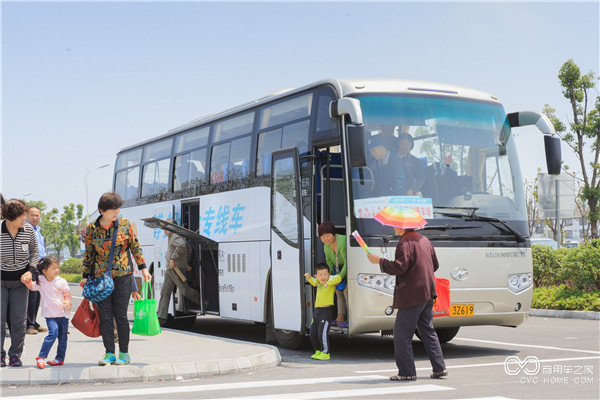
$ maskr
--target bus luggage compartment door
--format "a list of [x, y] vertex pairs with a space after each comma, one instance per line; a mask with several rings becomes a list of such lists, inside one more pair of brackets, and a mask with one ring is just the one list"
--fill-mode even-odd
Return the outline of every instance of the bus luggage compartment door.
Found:
[[271, 281], [273, 316], [274, 329], [289, 330], [303, 333], [305, 327], [303, 260], [303, 237], [299, 172], [298, 153], [297, 149], [274, 152], [272, 156], [271, 199]]

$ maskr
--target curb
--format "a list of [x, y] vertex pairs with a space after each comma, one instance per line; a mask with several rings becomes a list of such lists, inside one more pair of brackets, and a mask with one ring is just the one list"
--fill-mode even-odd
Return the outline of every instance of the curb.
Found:
[[586, 311], [562, 310], [530, 309], [530, 316], [537, 317], [545, 317], [558, 318], [569, 319], [592, 320], [600, 320], [600, 312]]
[[245, 372], [276, 367], [281, 364], [281, 356], [275, 347], [271, 348], [263, 352], [249, 356], [216, 360], [180, 363], [167, 363], [147, 365], [140, 367], [131, 365], [123, 366], [95, 366], [79, 368], [75, 367], [52, 367], [41, 370], [36, 368], [3, 368], [0, 374], [1, 385], [29, 385], [75, 383], [103, 383], [136, 382], [159, 380], [176, 380]]

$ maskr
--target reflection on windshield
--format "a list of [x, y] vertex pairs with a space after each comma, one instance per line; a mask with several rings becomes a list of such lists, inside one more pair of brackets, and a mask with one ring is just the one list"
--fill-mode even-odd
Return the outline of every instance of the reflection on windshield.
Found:
[[[352, 187], [355, 215], [361, 225], [361, 219], [368, 219], [363, 210], [377, 211], [392, 202], [425, 204], [425, 209], [429, 210], [433, 207], [475, 207], [478, 215], [496, 218], [507, 221], [525, 221], [526, 217], [523, 186], [513, 138], [502, 106], [496, 103], [433, 96], [363, 95], [359, 97], [367, 132], [368, 166], [352, 169]], [[446, 218], [435, 214], [427, 218]]]

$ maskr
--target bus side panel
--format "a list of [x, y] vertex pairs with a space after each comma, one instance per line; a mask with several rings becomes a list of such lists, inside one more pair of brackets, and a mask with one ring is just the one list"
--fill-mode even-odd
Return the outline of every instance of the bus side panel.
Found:
[[271, 268], [270, 255], [270, 241], [261, 241], [259, 246], [255, 246], [260, 250], [260, 264], [252, 265], [251, 270], [257, 273], [252, 272], [250, 277], [251, 297], [251, 312], [252, 320], [258, 322], [266, 322], [266, 315], [265, 315], [267, 300], [266, 296], [267, 290], [266, 286], [270, 268]]
[[249, 267], [251, 265], [259, 265], [260, 261], [260, 252], [256, 251], [256, 247], [247, 242], [232, 242], [220, 244], [219, 259], [219, 292], [220, 314], [222, 316], [246, 320], [251, 319], [250, 290], [250, 277], [252, 274]]

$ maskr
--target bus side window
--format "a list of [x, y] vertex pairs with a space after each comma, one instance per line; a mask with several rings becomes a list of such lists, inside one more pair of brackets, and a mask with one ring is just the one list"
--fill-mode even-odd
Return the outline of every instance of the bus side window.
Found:
[[258, 137], [258, 141], [256, 173], [258, 175], [266, 175], [270, 174], [271, 153], [280, 148], [281, 143], [282, 127], [277, 129], [260, 133]]

